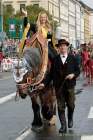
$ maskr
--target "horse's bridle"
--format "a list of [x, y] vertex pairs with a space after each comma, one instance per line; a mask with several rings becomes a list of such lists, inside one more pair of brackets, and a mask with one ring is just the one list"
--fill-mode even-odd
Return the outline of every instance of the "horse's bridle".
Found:
[[[17, 90], [17, 92], [16, 97], [17, 95], [20, 90], [25, 91], [23, 90], [27, 90], [27, 95], [33, 96], [35, 91], [37, 91], [38, 90], [37, 85], [32, 84], [33, 82], [32, 83], [33, 79], [33, 77], [31, 80], [31, 76], [28, 75], [30, 74], [31, 72], [34, 78], [34, 72], [33, 71], [29, 72], [28, 70], [27, 75], [27, 76], [25, 80], [27, 81], [23, 83], [18, 83], [16, 84]], [[20, 96], [20, 93], [19, 94]], [[33, 93], [33, 94], [32, 95], [32, 93]]]

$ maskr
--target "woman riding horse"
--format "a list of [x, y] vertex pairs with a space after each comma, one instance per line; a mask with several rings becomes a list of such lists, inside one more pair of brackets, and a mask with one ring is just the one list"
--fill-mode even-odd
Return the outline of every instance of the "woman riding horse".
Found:
[[[40, 12], [38, 16], [38, 18], [36, 24], [37, 25], [31, 24], [30, 23], [30, 28], [27, 34], [27, 38], [29, 38], [30, 34], [31, 31], [33, 35], [34, 34], [37, 32], [38, 32], [43, 35], [44, 38], [48, 40], [48, 57], [49, 59], [47, 71], [48, 69], [48, 72], [51, 66], [51, 64], [54, 58], [57, 53], [55, 49], [53, 48], [52, 37], [52, 31], [48, 18], [47, 14], [44, 12]], [[55, 116], [55, 112], [56, 112], [54, 108], [55, 108], [53, 99], [54, 95], [53, 96], [54, 92], [53, 87], [51, 82], [51, 85], [48, 86], [46, 90], [45, 88], [42, 92], [41, 90], [42, 94], [41, 93], [40, 96], [39, 95], [41, 102], [41, 109], [42, 107], [41, 111], [43, 119], [48, 120], [49, 120], [51, 124], [51, 122], [50, 119], [51, 121], [54, 117]], [[33, 96], [35, 97], [31, 97], [33, 113], [34, 113], [34, 118], [32, 124], [32, 128], [38, 128], [42, 127], [43, 124], [40, 112], [40, 105], [37, 100], [37, 96]], [[27, 11], [24, 11], [22, 8], [22, 13], [25, 15], [24, 20], [24, 26], [26, 29], [27, 23], [28, 25]]]

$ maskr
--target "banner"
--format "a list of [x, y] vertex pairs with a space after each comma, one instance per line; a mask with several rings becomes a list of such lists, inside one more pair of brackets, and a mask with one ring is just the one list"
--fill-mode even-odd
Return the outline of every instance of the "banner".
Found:
[[9, 22], [9, 37], [12, 38], [16, 38], [16, 20], [14, 18], [10, 18], [8, 22]]
[[9, 31], [15, 31], [15, 24], [10, 24], [9, 27]]

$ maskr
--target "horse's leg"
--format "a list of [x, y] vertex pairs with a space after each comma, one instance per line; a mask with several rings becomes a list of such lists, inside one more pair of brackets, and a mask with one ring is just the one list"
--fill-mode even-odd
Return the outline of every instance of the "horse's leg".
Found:
[[[40, 101], [41, 101], [41, 113], [42, 113], [42, 118], [43, 118], [43, 120], [48, 120], [46, 122], [49, 122], [49, 120], [52, 118], [53, 115], [52, 115], [52, 112], [50, 112], [51, 109], [50, 109], [51, 107], [50, 107], [50, 103], [49, 102], [48, 90], [47, 89], [44, 89], [40, 95]], [[44, 122], [45, 122], [45, 121]]]
[[37, 100], [37, 98], [38, 97], [35, 96], [31, 97], [32, 105], [32, 106], [34, 118], [32, 124], [32, 128], [35, 127], [33, 128], [38, 128], [42, 127], [43, 123], [42, 125], [42, 121], [40, 113], [40, 108], [39, 104]]
[[55, 91], [53, 87], [53, 85], [51, 85], [50, 92], [50, 97], [51, 111], [53, 112], [53, 116], [50, 121], [50, 123], [49, 121], [50, 125], [55, 125], [56, 121], [56, 100]]
[[49, 125], [54, 124], [55, 124], [54, 117], [56, 114], [56, 105], [54, 103], [53, 96], [54, 96], [52, 92], [53, 92], [52, 88], [50, 87], [46, 88], [48, 89], [43, 90], [43, 93], [41, 94], [40, 95], [41, 102], [42, 110], [41, 112], [44, 120], [46, 120], [45, 123], [48, 122], [48, 124], [51, 124]]

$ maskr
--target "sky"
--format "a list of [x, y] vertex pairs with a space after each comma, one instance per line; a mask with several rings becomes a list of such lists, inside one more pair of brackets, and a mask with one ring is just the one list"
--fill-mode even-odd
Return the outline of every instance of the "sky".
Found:
[[93, 8], [93, 0], [83, 0], [81, 1], [85, 2], [85, 5], [86, 3], [89, 7]]

